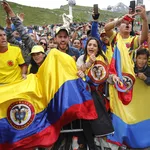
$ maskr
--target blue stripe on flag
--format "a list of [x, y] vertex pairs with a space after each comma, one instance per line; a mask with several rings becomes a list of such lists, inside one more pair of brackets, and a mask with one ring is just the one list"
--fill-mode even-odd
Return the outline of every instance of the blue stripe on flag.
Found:
[[150, 118], [149, 120], [145, 120], [141, 122], [134, 124], [127, 124], [124, 122], [117, 116], [113, 114], [112, 115], [113, 120], [112, 121], [114, 126], [115, 132], [115, 134], [110, 136], [108, 136], [108, 139], [112, 140], [110, 141], [118, 142], [122, 144], [125, 143], [123, 144], [129, 145], [133, 148], [145, 148], [150, 146], [150, 132], [149, 128], [150, 124]]
[[17, 130], [12, 127], [8, 122], [6, 118], [2, 119], [0, 119], [0, 144], [8, 142], [11, 143], [16, 142], [26, 137], [28, 137], [41, 131], [52, 124], [58, 121], [65, 111], [72, 106], [78, 104], [82, 104], [82, 103], [92, 99], [90, 94], [86, 89], [86, 83], [82, 81], [82, 79], [78, 78], [80, 79], [72, 80], [65, 82], [55, 94], [54, 98], [50, 101], [50, 103], [46, 109], [36, 115], [34, 120], [31, 125], [27, 128], [23, 130]]

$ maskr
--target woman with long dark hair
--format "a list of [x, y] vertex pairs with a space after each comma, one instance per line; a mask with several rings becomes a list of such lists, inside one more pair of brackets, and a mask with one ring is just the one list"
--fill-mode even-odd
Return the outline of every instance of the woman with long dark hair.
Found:
[[108, 62], [106, 57], [103, 53], [99, 42], [96, 38], [92, 37], [88, 39], [85, 49], [85, 54], [79, 57], [77, 61], [78, 73], [80, 77], [84, 78], [87, 83], [89, 92], [90, 90], [94, 101], [96, 110], [98, 115], [98, 119], [89, 121], [85, 120], [82, 120], [83, 129], [86, 140], [90, 150], [97, 150], [97, 148], [94, 142], [94, 137], [97, 136], [105, 136], [109, 134], [112, 134], [114, 131], [109, 114], [108, 113], [105, 106], [105, 99], [103, 95], [104, 91], [104, 84], [108, 77], [109, 76], [108, 71], [109, 67]]

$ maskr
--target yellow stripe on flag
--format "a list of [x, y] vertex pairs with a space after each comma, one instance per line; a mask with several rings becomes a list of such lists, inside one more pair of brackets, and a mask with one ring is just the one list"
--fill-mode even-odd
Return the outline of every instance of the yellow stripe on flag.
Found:
[[114, 85], [110, 85], [110, 102], [112, 113], [113, 113], [120, 118], [127, 124], [135, 124], [142, 121], [149, 119], [150, 119], [150, 107], [149, 109], [150, 103], [150, 95], [149, 97], [150, 90], [150, 86], [148, 86], [144, 83], [145, 82], [141, 80], [137, 78], [136, 77], [136, 81], [133, 87], [133, 97], [131, 102], [127, 105], [123, 105], [121, 101], [120, 99], [119, 101], [118, 95], [116, 89], [112, 86]]
[[[10, 105], [11, 104], [16, 101], [23, 100], [25, 100], [29, 102], [34, 105], [35, 113], [38, 113], [42, 111], [46, 108], [50, 101], [54, 96], [55, 94], [62, 85], [64, 83], [69, 80], [73, 80], [78, 78], [77, 75], [77, 71], [76, 64], [73, 58], [66, 54], [61, 52], [56, 49], [52, 49], [42, 65], [39, 69], [38, 73], [34, 75], [35, 74], [32, 74], [28, 75], [26, 80], [23, 80], [13, 84], [4, 85], [0, 86], [0, 119], [5, 118], [7, 115], [7, 110]], [[61, 71], [61, 77], [58, 73], [58, 69], [60, 73]], [[57, 79], [59, 79], [59, 83], [58, 81]]]

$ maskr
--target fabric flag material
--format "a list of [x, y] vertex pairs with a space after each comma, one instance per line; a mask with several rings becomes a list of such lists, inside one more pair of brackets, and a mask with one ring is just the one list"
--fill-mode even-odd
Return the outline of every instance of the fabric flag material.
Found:
[[115, 87], [117, 91], [119, 99], [121, 100], [124, 105], [126, 105], [130, 103], [132, 98], [132, 89], [135, 79], [134, 69], [133, 62], [130, 57], [128, 51], [129, 51], [128, 49], [123, 42], [122, 38], [118, 33], [118, 38], [117, 43], [114, 49], [114, 53], [110, 64], [110, 74], [113, 74], [119, 77], [120, 79], [120, 83], [115, 83], [114, 89]]
[[129, 49], [126, 47], [124, 42], [120, 35], [115, 48], [114, 53], [111, 64], [110, 65], [110, 70], [111, 74], [115, 74], [119, 77], [121, 81], [120, 86], [119, 84], [111, 85], [109, 87], [110, 101], [110, 105], [112, 116], [112, 122], [115, 130], [114, 135], [112, 135], [108, 136], [108, 141], [116, 144], [119, 145], [125, 144], [129, 147], [134, 148], [145, 148], [150, 146], [150, 114], [149, 109], [150, 103], [149, 98], [148, 96], [150, 91], [150, 87], [145, 84], [144, 81], [137, 79], [135, 80], [134, 69], [133, 62], [129, 55]]
[[40, 68], [37, 74], [31, 74], [27, 76], [27, 79], [13, 84], [5, 85], [0, 86], [0, 146], [0, 150], [22, 150], [40, 146], [47, 147], [51, 146], [57, 139], [61, 130], [62, 126], [76, 119], [87, 119], [89, 120], [98, 118], [93, 101], [90, 94], [86, 89], [86, 83], [76, 76], [77, 71], [76, 64], [72, 57], [53, 48], [49, 54]]
[[127, 105], [122, 104], [122, 103], [118, 98], [117, 92], [112, 85], [111, 87], [110, 85], [110, 100], [111, 98], [110, 104], [112, 112], [112, 120], [114, 127], [115, 132], [114, 135], [108, 137], [108, 141], [114, 143], [118, 145], [120, 145], [124, 144], [132, 148], [138, 149], [139, 148], [145, 148], [150, 147], [150, 110], [149, 112], [150, 100], [149, 96], [150, 90], [150, 86], [148, 86], [141, 80], [137, 78], [133, 87], [133, 97], [131, 102]]

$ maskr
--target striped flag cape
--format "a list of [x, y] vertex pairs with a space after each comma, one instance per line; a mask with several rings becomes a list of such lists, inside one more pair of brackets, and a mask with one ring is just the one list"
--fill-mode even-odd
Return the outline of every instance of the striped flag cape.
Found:
[[118, 42], [117, 41], [117, 45], [115, 48], [114, 53], [111, 64], [110, 65], [110, 72], [118, 76], [121, 80], [121, 81], [120, 85], [110, 85], [109, 89], [110, 99], [110, 104], [112, 116], [112, 121], [114, 128], [115, 132], [114, 135], [112, 135], [108, 136], [108, 141], [112, 143], [114, 143], [118, 145], [122, 145], [124, 144], [132, 148], [145, 148], [150, 146], [150, 139], [149, 141], [150, 133], [150, 114], [149, 110], [150, 102], [149, 95], [150, 91], [150, 87], [145, 84], [144, 82], [139, 79], [135, 80], [133, 63], [128, 53], [128, 49], [126, 49], [122, 41], [121, 36]]
[[118, 41], [114, 49], [114, 51], [112, 59], [110, 65], [110, 74], [113, 74], [119, 77], [120, 79], [120, 83], [115, 83], [115, 85], [114, 87], [117, 91], [119, 99], [123, 102], [122, 103], [126, 105], [130, 103], [132, 98], [132, 88], [135, 80], [134, 67], [133, 61], [131, 59], [128, 52], [129, 51], [127, 47], [125, 45], [123, 41], [121, 36], [118, 33]]
[[32, 74], [28, 75], [26, 80], [23, 80], [12, 84], [4, 85], [0, 86], [0, 126], [0, 150], [21, 150], [28, 149], [40, 146], [44, 147], [48, 147], [53, 145], [56, 141], [59, 135], [62, 126], [76, 119], [87, 119], [89, 120], [97, 118], [97, 115], [92, 98], [90, 94], [86, 89], [86, 83], [76, 76], [77, 71], [76, 64], [72, 57], [53, 48], [49, 54], [40, 68], [37, 74]]

